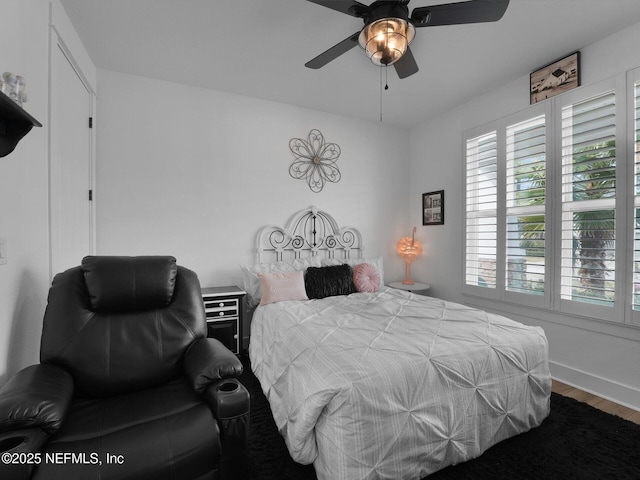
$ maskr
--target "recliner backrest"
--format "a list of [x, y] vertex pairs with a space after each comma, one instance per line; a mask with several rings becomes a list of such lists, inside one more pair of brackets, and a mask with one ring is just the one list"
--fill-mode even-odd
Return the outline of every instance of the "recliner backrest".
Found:
[[81, 265], [92, 308], [96, 312], [112, 313], [117, 312], [132, 312], [162, 308], [169, 305], [173, 296], [177, 271], [177, 265], [174, 257], [99, 257], [93, 256], [84, 258]]
[[50, 290], [44, 319], [40, 354], [42, 363], [56, 364], [68, 369], [74, 378], [76, 397], [103, 397], [155, 386], [176, 378], [182, 374], [182, 356], [193, 340], [206, 336], [206, 323], [199, 282], [196, 273], [177, 265], [174, 257], [84, 257], [82, 265], [56, 275]]

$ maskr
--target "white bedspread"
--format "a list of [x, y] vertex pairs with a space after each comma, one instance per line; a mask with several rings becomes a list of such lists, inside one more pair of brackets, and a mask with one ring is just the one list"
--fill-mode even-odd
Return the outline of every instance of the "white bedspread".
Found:
[[542, 328], [526, 326], [503, 317], [442, 300], [385, 288], [377, 293], [362, 293], [301, 302], [282, 302], [258, 307], [253, 316], [249, 353], [253, 369], [269, 402], [276, 423], [294, 460], [302, 464], [314, 463], [318, 478], [323, 480], [392, 479], [419, 479], [444, 467], [476, 457], [495, 443], [539, 425], [548, 414], [551, 383], [548, 367], [548, 344]]

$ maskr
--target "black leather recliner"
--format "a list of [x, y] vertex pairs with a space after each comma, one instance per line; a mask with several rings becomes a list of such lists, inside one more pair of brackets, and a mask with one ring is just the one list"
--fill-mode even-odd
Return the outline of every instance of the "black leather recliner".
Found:
[[177, 265], [174, 257], [85, 257], [80, 266], [58, 274], [53, 281], [44, 318], [39, 364], [22, 369], [0, 389], [0, 478], [49, 480], [168, 479], [182, 480], [223, 478], [239, 462], [246, 446], [249, 420], [249, 393], [235, 378], [243, 372], [239, 359], [217, 340], [206, 338], [206, 323], [199, 282], [196, 273]]

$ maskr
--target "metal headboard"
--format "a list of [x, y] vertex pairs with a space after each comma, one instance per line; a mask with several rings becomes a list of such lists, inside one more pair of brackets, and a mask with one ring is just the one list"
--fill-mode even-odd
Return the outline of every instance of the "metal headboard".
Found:
[[318, 209], [317, 207], [312, 206], [294, 214], [285, 227], [269, 225], [260, 229], [257, 236], [257, 257], [258, 263], [268, 263], [276, 261], [288, 260], [318, 256], [322, 258], [363, 258], [362, 236], [357, 229], [350, 227], [339, 228], [337, 223], [331, 215]]

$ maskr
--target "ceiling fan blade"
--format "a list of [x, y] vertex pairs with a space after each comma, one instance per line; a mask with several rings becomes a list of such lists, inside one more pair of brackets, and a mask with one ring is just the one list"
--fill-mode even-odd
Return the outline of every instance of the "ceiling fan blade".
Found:
[[509, 0], [471, 0], [462, 2], [414, 8], [411, 17], [411, 21], [415, 27], [419, 27], [449, 25], [474, 23], [491, 22], [498, 21], [504, 14], [509, 4]]
[[360, 30], [349, 37], [330, 48], [305, 64], [306, 67], [314, 69], [318, 69], [345, 53], [357, 45], [360, 32]]
[[362, 18], [364, 13], [368, 12], [370, 7], [354, 0], [308, 0], [309, 2], [317, 4], [358, 18]]
[[400, 79], [403, 79], [418, 72], [419, 68], [412, 53], [410, 48], [407, 48], [407, 50], [403, 56], [397, 61], [393, 64], [398, 75]]

